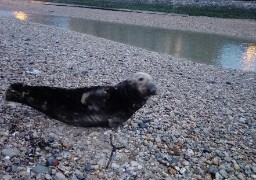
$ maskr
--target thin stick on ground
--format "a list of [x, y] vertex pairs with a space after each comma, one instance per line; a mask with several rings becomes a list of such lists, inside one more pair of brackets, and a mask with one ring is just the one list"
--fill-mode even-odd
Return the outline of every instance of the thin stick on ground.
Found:
[[113, 143], [113, 137], [111, 132], [110, 137], [110, 143], [112, 148], [110, 156], [106, 166], [106, 169], [108, 169], [110, 164], [111, 163], [114, 152], [117, 152], [115, 151], [123, 148], [125, 148], [125, 146], [116, 147]]

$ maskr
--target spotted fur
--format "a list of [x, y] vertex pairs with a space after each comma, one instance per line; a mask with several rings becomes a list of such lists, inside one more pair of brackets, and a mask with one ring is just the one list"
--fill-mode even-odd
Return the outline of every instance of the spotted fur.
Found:
[[116, 127], [126, 121], [139, 109], [144, 105], [150, 96], [156, 94], [156, 87], [150, 75], [146, 73], [139, 72], [126, 80], [121, 82], [114, 86], [100, 86], [86, 87], [71, 89], [43, 86], [31, 86], [18, 83], [10, 85], [6, 93], [6, 100], [21, 103], [29, 106], [49, 116], [50, 117], [71, 125], [87, 127], [97, 126], [108, 127], [106, 126]]

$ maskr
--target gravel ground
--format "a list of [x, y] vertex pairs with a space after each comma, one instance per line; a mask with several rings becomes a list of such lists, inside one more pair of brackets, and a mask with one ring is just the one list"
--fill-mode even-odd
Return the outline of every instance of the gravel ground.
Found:
[[[99, 38], [30, 22], [22, 22], [14, 19], [0, 18], [0, 83], [1, 87], [0, 96], [0, 179], [137, 179], [256, 179], [256, 121], [256, 73], [226, 70], [211, 66], [194, 63], [167, 55], [160, 54]], [[158, 95], [150, 99], [146, 105], [140, 110], [135, 115], [118, 133], [120, 144], [125, 144], [126, 148], [116, 151], [111, 161], [110, 168], [106, 169], [106, 164], [109, 158], [111, 150], [109, 139], [110, 130], [98, 128], [78, 128], [70, 126], [49, 118], [29, 107], [13, 103], [9, 103], [4, 100], [5, 91], [9, 84], [15, 82], [22, 82], [34, 85], [45, 85], [67, 87], [78, 87], [82, 86], [115, 84], [138, 70], [150, 73], [154, 77], [159, 90]], [[255, 25], [255, 21], [240, 21], [236, 22], [250, 22]], [[226, 20], [216, 19], [217, 23]], [[248, 37], [246, 32], [243, 37]]]

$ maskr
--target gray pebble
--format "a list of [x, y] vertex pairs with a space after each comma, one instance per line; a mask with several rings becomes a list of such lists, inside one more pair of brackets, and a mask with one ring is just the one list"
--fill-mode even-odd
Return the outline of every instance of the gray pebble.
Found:
[[78, 180], [83, 180], [84, 178], [83, 173], [80, 171], [76, 169], [75, 172], [75, 174]]
[[251, 170], [255, 173], [256, 173], [256, 166], [251, 166]]
[[184, 168], [181, 168], [179, 172], [182, 174], [184, 174], [186, 172], [186, 168], [182, 167]]
[[57, 173], [56, 169], [52, 168], [54, 169], [51, 169], [51, 174], [54, 175]]
[[228, 173], [223, 169], [218, 172], [222, 175], [220, 176], [223, 176], [224, 178], [228, 178]]
[[256, 174], [252, 174], [251, 176], [253, 180], [254, 179], [255, 180], [256, 178]]
[[48, 173], [47, 175], [46, 173], [45, 178], [48, 180], [52, 179], [52, 178]]
[[43, 173], [49, 173], [49, 171], [48, 167], [41, 165], [36, 165], [33, 169], [36, 174]]
[[2, 153], [4, 156], [8, 156], [12, 158], [14, 156], [18, 156], [20, 152], [17, 148], [6, 148], [8, 149], [4, 149], [3, 148]]
[[111, 167], [114, 169], [118, 169], [120, 166], [118, 164], [114, 163], [112, 163]]
[[227, 162], [231, 162], [232, 160], [232, 158], [228, 156], [227, 156], [223, 159]]
[[208, 170], [209, 173], [215, 175], [218, 171], [218, 167], [214, 165], [211, 165]]
[[194, 153], [192, 149], [189, 149], [186, 151], [186, 155], [190, 157], [194, 155]]
[[57, 172], [55, 176], [55, 179], [58, 180], [69, 180], [65, 177], [66, 176], [61, 173], [61, 172]]
[[6, 175], [2, 176], [2, 179], [5, 180], [12, 180], [13, 179], [12, 176], [8, 175]]
[[237, 176], [238, 179], [241, 180], [245, 180], [245, 176], [241, 173], [240, 172]]
[[88, 172], [92, 170], [92, 168], [91, 164], [86, 163], [84, 166], [84, 170]]
[[161, 143], [161, 139], [158, 135], [156, 139], [155, 137], [155, 141], [158, 143]]

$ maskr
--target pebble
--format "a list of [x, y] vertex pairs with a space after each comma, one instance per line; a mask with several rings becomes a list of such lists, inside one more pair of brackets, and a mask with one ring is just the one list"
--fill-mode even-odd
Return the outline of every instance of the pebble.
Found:
[[3, 148], [2, 153], [4, 156], [9, 156], [11, 158], [15, 156], [18, 156], [20, 152], [17, 148], [6, 148], [8, 149], [4, 149]]
[[21, 164], [20, 163], [20, 158], [14, 158], [14, 163], [17, 165]]
[[256, 164], [255, 166], [251, 166], [251, 170], [255, 173], [256, 173]]
[[170, 167], [168, 170], [168, 174], [172, 175], [176, 174], [176, 170]]
[[186, 168], [182, 167], [184, 168], [182, 168], [178, 171], [182, 174], [184, 174], [186, 172]]
[[36, 165], [33, 169], [36, 174], [43, 173], [49, 173], [49, 171], [48, 167], [41, 165]]
[[52, 179], [52, 178], [48, 173], [47, 175], [46, 173], [45, 178], [48, 180]]
[[227, 156], [223, 159], [227, 162], [231, 162], [232, 160], [232, 158]]
[[178, 171], [180, 171], [180, 167], [176, 166], [174, 166], [174, 169]]
[[100, 166], [104, 166], [105, 164], [105, 159], [101, 159], [96, 163]]
[[83, 173], [80, 171], [76, 169], [75, 172], [75, 174], [78, 180], [83, 180], [84, 178]]
[[[139, 122], [138, 125], [138, 127], [144, 129], [142, 128], [147, 128], [148, 126], [148, 124], [141, 122]], [[135, 126], [136, 128], [136, 125]]]
[[245, 176], [241, 173], [240, 172], [237, 176], [238, 179], [241, 180], [245, 180]]
[[41, 180], [42, 178], [42, 174], [37, 174], [36, 176], [36, 180]]
[[209, 173], [213, 175], [215, 175], [218, 171], [218, 167], [214, 165], [211, 165], [208, 170]]
[[155, 138], [155, 142], [160, 143], [161, 143], [161, 138], [158, 136], [159, 137]]
[[5, 175], [1, 178], [4, 180], [12, 180], [13, 179], [12, 176], [8, 175]]
[[52, 166], [57, 167], [59, 165], [59, 161], [56, 159], [51, 158], [46, 160], [46, 165], [48, 166]]
[[203, 149], [203, 151], [201, 152], [205, 153], [209, 153], [213, 152], [209, 149]]
[[235, 160], [231, 161], [233, 162], [234, 169], [238, 171], [240, 170], [240, 166], [237, 164]]
[[118, 169], [120, 166], [118, 164], [114, 163], [112, 163], [111, 167], [114, 169]]
[[217, 172], [215, 175], [215, 179], [218, 180], [222, 180], [223, 179], [221, 175]]
[[182, 164], [186, 166], [189, 166], [191, 164], [187, 161], [184, 161]]
[[207, 173], [205, 176], [205, 180], [212, 180], [212, 176], [211, 175]]
[[51, 169], [51, 174], [54, 175], [57, 173], [56, 169]]
[[186, 155], [190, 157], [195, 155], [194, 154], [194, 153], [192, 149], [189, 149], [186, 151]]
[[84, 170], [88, 172], [92, 170], [92, 168], [91, 164], [88, 164], [88, 163], [84, 165]]
[[219, 165], [219, 159], [216, 157], [215, 156], [212, 160], [212, 164], [217, 165]]
[[71, 149], [73, 146], [71, 143], [67, 142], [63, 142], [62, 145], [64, 148]]
[[55, 176], [55, 179], [58, 180], [69, 180], [65, 177], [66, 176], [61, 173], [61, 172], [57, 172]]
[[219, 171], [220, 175], [224, 177], [224, 178], [228, 178], [228, 176], [227, 172], [223, 169]]
[[131, 161], [131, 166], [139, 166], [140, 164], [139, 163], [135, 161]]
[[11, 157], [9, 156], [5, 156], [6, 161], [7, 160], [11, 159]]

